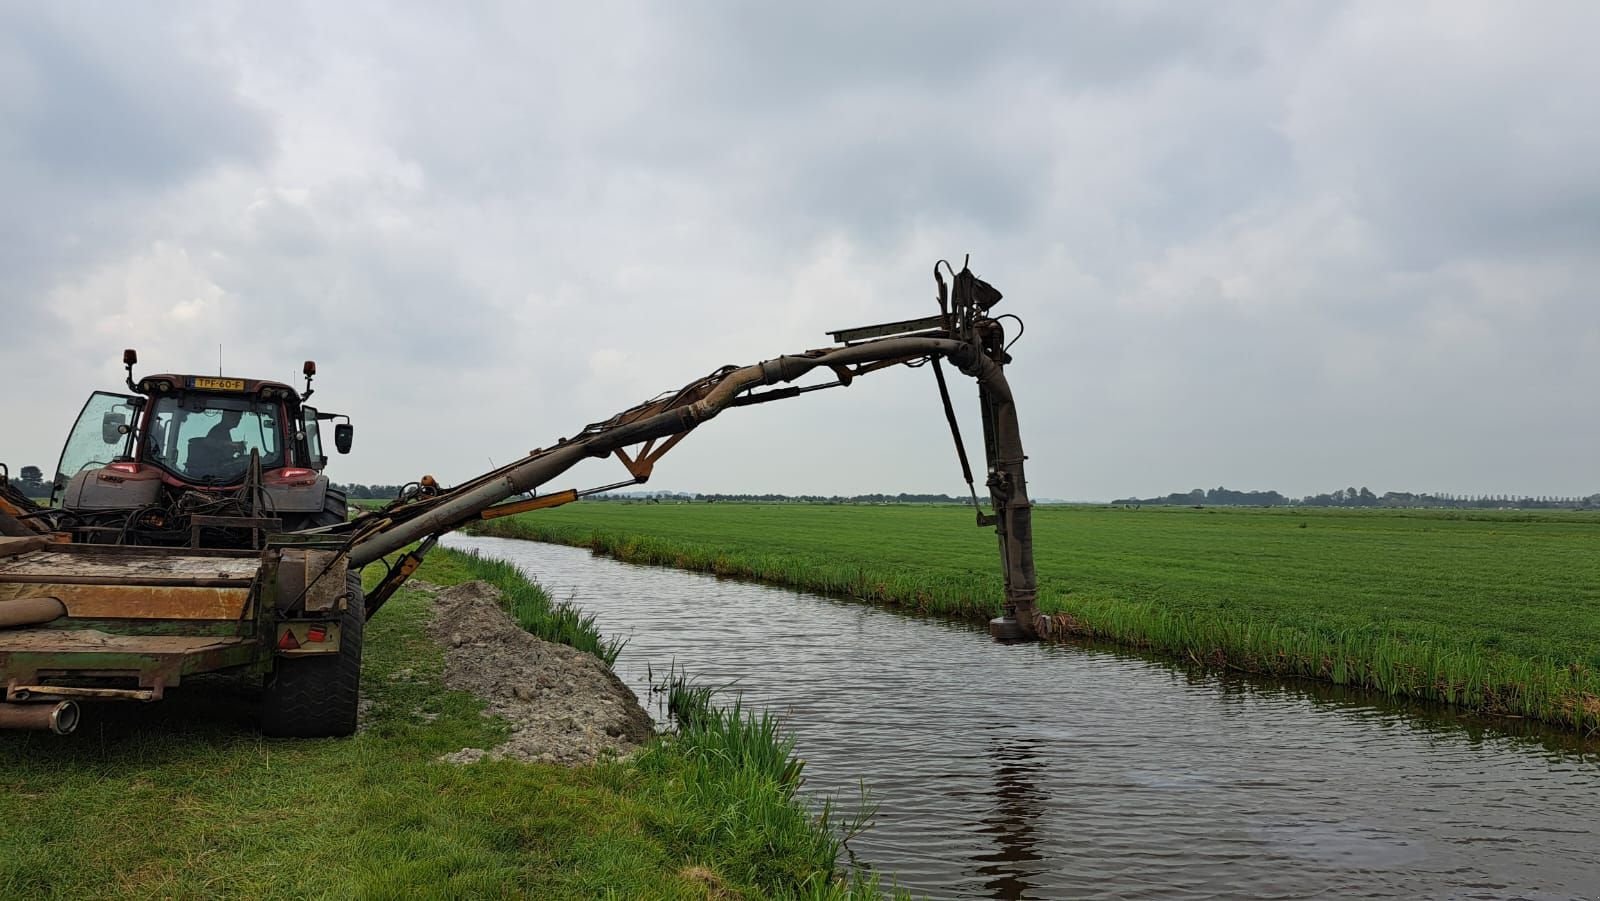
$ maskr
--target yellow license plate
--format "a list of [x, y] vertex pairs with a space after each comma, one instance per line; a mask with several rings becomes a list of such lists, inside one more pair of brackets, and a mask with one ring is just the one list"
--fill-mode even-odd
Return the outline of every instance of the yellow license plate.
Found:
[[192, 388], [199, 389], [211, 390], [240, 391], [245, 390], [245, 381], [241, 379], [198, 377], [192, 379]]

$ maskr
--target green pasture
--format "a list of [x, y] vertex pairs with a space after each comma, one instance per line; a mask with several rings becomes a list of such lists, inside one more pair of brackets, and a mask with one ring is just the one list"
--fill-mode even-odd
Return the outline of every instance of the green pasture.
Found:
[[[1042, 610], [1056, 614], [1059, 629], [1257, 672], [1318, 678], [1453, 703], [1491, 713], [1532, 716], [1593, 730], [1600, 716], [1600, 515], [1572, 513], [1273, 510], [1055, 506], [1035, 508], [1035, 535]], [[656, 504], [607, 502], [530, 513], [490, 527], [485, 532], [591, 546], [628, 559], [749, 577], [975, 620], [997, 613], [1002, 588], [992, 532], [974, 527], [972, 510], [953, 506], [744, 504]]]

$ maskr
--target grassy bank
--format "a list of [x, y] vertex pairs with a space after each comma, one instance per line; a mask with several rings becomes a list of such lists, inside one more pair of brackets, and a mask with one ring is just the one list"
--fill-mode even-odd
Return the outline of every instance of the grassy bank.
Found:
[[[480, 717], [481, 702], [441, 685], [443, 653], [426, 638], [427, 596], [402, 590], [369, 625], [364, 676], [369, 709], [364, 730], [351, 740], [266, 740], [255, 731], [253, 691], [239, 684], [185, 685], [159, 705], [95, 705], [77, 735], [0, 734], [0, 897], [321, 897], [512, 896], [552, 898], [641, 897], [833, 897], [874, 894], [872, 886], [835, 884], [838, 843], [796, 800], [796, 781], [770, 764], [775, 749], [787, 761], [788, 746], [762, 717], [722, 714], [713, 728], [687, 729], [628, 760], [575, 769], [501, 761], [459, 767], [436, 762], [437, 756], [466, 747], [491, 747], [505, 737], [506, 724]], [[534, 627], [573, 632], [571, 618], [502, 566], [439, 549], [418, 575], [443, 585], [480, 577], [511, 585], [516, 613]], [[767, 749], [763, 764], [726, 753], [730, 746]]]
[[623, 640], [607, 639], [598, 631], [593, 618], [571, 604], [554, 602], [540, 585], [527, 579], [515, 565], [505, 561], [446, 549], [436, 555], [434, 572], [443, 571], [450, 584], [472, 580], [486, 581], [500, 590], [508, 610], [525, 630], [547, 641], [564, 644], [595, 655], [610, 665], [614, 664], [624, 644]]
[[[1041, 604], [1066, 631], [1248, 671], [1370, 687], [1395, 695], [1443, 701], [1490, 714], [1533, 717], [1593, 732], [1600, 717], [1600, 517], [1582, 514], [1045, 507], [1034, 513]], [[486, 533], [588, 546], [625, 559], [751, 578], [951, 616], [980, 619], [997, 613], [1001, 587], [992, 537], [973, 527], [969, 509], [930, 506], [674, 505], [596, 503], [533, 513], [492, 524]]]

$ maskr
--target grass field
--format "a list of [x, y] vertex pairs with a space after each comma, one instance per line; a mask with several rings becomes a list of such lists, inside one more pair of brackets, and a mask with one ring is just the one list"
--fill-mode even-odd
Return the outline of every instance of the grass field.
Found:
[[[1041, 606], [1072, 632], [1254, 672], [1310, 677], [1457, 704], [1487, 713], [1535, 717], [1594, 732], [1600, 713], [1600, 516], [1562, 513], [1105, 508], [1072, 506], [1036, 508], [1035, 535]], [[590, 546], [626, 559], [698, 569], [856, 597], [931, 613], [976, 619], [997, 613], [1001, 587], [994, 538], [972, 525], [972, 511], [956, 507], [593, 503], [528, 514], [495, 524], [485, 532]]]
[[[84, 897], [536, 897], [541, 898], [876, 897], [875, 885], [834, 883], [838, 841], [796, 801], [797, 773], [786, 742], [770, 717], [715, 711], [631, 759], [575, 769], [501, 761], [461, 767], [434, 762], [439, 755], [466, 747], [491, 747], [503, 738], [507, 724], [480, 717], [481, 702], [441, 686], [442, 654], [423, 634], [428, 601], [418, 592], [402, 591], [369, 625], [364, 677], [370, 709], [365, 730], [350, 740], [265, 740], [256, 732], [245, 686], [185, 686], [161, 704], [92, 706], [77, 735], [0, 734], [0, 898]], [[418, 576], [445, 584], [486, 576], [497, 582], [514, 581], [507, 568], [439, 549]], [[536, 589], [523, 582], [517, 607], [520, 619], [543, 604]], [[570, 619], [555, 619], [552, 629], [571, 629]]]

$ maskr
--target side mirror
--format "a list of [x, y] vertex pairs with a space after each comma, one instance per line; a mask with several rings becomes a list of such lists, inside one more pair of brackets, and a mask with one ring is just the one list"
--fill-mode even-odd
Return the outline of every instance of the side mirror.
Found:
[[351, 449], [353, 437], [353, 425], [349, 423], [340, 423], [335, 425], [334, 433], [335, 447], [340, 454], [348, 454]]
[[120, 413], [108, 411], [104, 415], [102, 423], [102, 439], [105, 444], [112, 445], [120, 442], [128, 430], [125, 416]]

